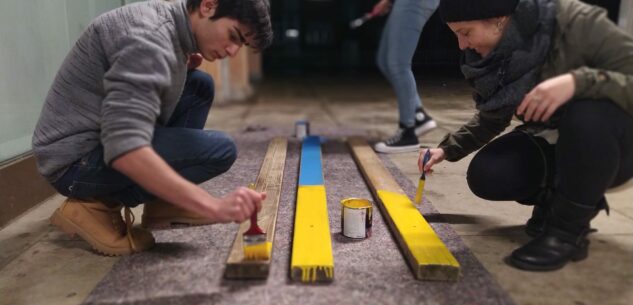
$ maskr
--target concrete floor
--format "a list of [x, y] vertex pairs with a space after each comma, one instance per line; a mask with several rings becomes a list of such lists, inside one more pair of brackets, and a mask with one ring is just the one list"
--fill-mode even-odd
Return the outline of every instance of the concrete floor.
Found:
[[[470, 192], [465, 182], [465, 173], [470, 157], [456, 163], [445, 162], [435, 167], [435, 173], [428, 177], [426, 189], [429, 199], [461, 236], [477, 257], [518, 304], [555, 304], [559, 305], [606, 304], [633, 304], [633, 228], [633, 187], [624, 187], [607, 195], [611, 208], [611, 215], [600, 214], [591, 224], [599, 231], [591, 236], [590, 257], [582, 262], [571, 264], [558, 272], [536, 273], [520, 271], [506, 265], [503, 260], [512, 250], [528, 240], [522, 226], [530, 213], [530, 208], [510, 202], [490, 202], [479, 199]], [[349, 126], [365, 130], [374, 138], [382, 138], [394, 132], [397, 120], [397, 109], [392, 91], [380, 77], [365, 77], [361, 80], [353, 78], [337, 77], [333, 78], [270, 78], [258, 88], [258, 98], [245, 102], [224, 103], [213, 107], [207, 127], [237, 133], [248, 127], [291, 127], [296, 120], [308, 119], [313, 126]], [[94, 255], [83, 241], [65, 236], [48, 225], [47, 219], [64, 198], [55, 196], [30, 211], [0, 231], [0, 304], [79, 304], [118, 259]], [[471, 117], [474, 110], [469, 91], [463, 81], [455, 79], [427, 79], [421, 81], [423, 100], [429, 112], [438, 122], [440, 127], [421, 138], [424, 145], [435, 146], [446, 132], [454, 130]], [[417, 184], [416, 152], [390, 156], [400, 169]], [[138, 209], [134, 211], [139, 221], [141, 213]]]

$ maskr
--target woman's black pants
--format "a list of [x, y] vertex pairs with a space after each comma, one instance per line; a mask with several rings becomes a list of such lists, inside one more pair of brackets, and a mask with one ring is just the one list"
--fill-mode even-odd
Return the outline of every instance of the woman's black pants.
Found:
[[545, 188], [553, 189], [560, 195], [569, 200], [583, 205], [594, 206], [599, 203], [607, 189], [622, 184], [633, 176], [633, 117], [609, 100], [575, 100], [569, 102], [560, 119], [558, 142], [554, 145], [549, 145], [543, 138], [533, 136], [519, 130], [513, 131], [494, 140], [480, 150], [473, 159], [468, 169], [467, 178], [470, 189], [475, 195], [488, 200], [516, 201], [527, 203]]

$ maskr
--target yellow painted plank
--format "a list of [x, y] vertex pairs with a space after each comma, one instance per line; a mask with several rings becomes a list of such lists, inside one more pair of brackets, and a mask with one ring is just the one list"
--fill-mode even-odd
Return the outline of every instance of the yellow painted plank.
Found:
[[378, 190], [378, 195], [388, 213], [394, 220], [394, 224], [419, 265], [427, 264], [442, 265], [446, 265], [459, 267], [459, 264], [433, 230], [406, 195]]
[[453, 281], [459, 278], [460, 265], [418, 210], [363, 138], [355, 137], [348, 139], [353, 156], [371, 189], [386, 220], [417, 279], [422, 280], [448, 280]]
[[292, 256], [291, 263], [291, 273], [294, 279], [304, 282], [329, 281], [333, 280], [333, 267], [334, 265], [330, 232], [329, 227], [325, 188], [322, 184], [315, 186], [299, 186], [298, 190], [294, 231]]
[[[255, 190], [267, 192], [267, 197], [262, 204], [262, 209], [258, 214], [258, 224], [266, 233], [266, 239], [271, 245], [274, 240], [275, 228], [283, 177], [283, 173], [286, 159], [287, 145], [287, 139], [279, 137], [271, 140], [255, 183]], [[224, 277], [228, 279], [263, 279], [268, 277], [272, 256], [267, 260], [263, 260], [253, 261], [244, 259], [244, 254], [242, 242], [243, 233], [248, 230], [251, 222], [247, 221], [240, 225], [227, 259]]]
[[334, 265], [327, 207], [327, 198], [323, 178], [321, 156], [321, 146], [319, 137], [309, 136], [304, 139], [302, 146], [295, 216], [291, 262], [291, 279], [306, 283], [313, 282], [329, 282], [333, 280], [334, 274]]

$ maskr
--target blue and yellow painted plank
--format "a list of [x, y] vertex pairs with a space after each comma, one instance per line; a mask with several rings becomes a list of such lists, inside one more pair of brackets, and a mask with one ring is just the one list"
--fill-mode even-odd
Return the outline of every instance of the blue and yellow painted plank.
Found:
[[384, 217], [398, 243], [417, 279], [422, 280], [435, 280], [454, 281], [459, 278], [460, 266], [458, 262], [415, 206], [364, 139], [359, 137], [354, 137], [347, 140], [355, 160], [376, 199]]
[[291, 279], [303, 282], [329, 282], [333, 280], [334, 274], [334, 265], [328, 216], [326, 195], [322, 170], [321, 146], [319, 136], [309, 136], [303, 139], [302, 145], [296, 207], [291, 264]]

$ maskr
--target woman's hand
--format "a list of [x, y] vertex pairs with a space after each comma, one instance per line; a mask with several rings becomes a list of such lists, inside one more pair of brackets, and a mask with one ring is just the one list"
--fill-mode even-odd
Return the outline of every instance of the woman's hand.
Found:
[[571, 99], [575, 92], [575, 81], [572, 73], [567, 73], [544, 81], [538, 85], [527, 94], [517, 109], [517, 115], [523, 115], [524, 121], [547, 121], [557, 109]]
[[371, 12], [372, 16], [382, 16], [387, 14], [390, 10], [392, 5], [391, 0], [381, 0], [375, 5], [374, 6]]
[[[418, 165], [420, 172], [424, 171], [426, 173], [432, 173], [432, 166], [445, 160], [445, 151], [441, 148], [433, 148], [431, 149], [421, 149], [418, 161]], [[430, 150], [430, 157], [426, 164], [425, 164], [423, 168], [423, 159], [425, 154], [427, 150]]]

